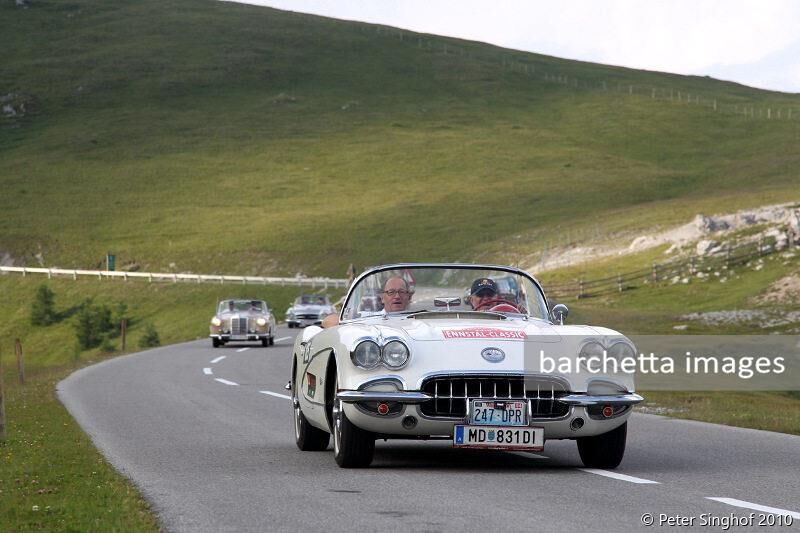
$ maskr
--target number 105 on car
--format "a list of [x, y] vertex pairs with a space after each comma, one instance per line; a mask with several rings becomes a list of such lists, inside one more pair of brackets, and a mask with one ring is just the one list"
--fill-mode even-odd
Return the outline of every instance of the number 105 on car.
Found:
[[543, 449], [544, 428], [540, 427], [487, 426], [474, 426], [456, 425], [454, 429], [453, 445], [457, 447], [502, 449], [509, 450], [528, 450], [539, 451]]

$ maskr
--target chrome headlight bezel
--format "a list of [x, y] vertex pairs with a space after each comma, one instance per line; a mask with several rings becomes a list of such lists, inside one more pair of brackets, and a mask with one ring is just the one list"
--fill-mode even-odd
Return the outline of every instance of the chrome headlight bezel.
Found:
[[256, 319], [256, 323], [257, 325], [262, 327], [267, 325], [267, 319], [264, 317], [259, 317]]
[[381, 359], [385, 366], [390, 369], [395, 370], [402, 368], [407, 364], [410, 357], [410, 351], [406, 344], [398, 339], [392, 339], [383, 346], [381, 352]]
[[351, 352], [351, 360], [355, 366], [365, 369], [372, 369], [378, 366], [381, 362], [381, 347], [377, 342], [367, 339], [359, 342]]
[[222, 321], [219, 317], [215, 316], [211, 319], [211, 325], [216, 326], [214, 327], [219, 327], [222, 325]]

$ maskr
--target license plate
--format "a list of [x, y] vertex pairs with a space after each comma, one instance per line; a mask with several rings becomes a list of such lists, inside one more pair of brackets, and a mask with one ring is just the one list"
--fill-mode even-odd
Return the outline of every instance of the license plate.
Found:
[[455, 425], [453, 447], [517, 450], [528, 450], [539, 451], [543, 450], [544, 434], [544, 427], [478, 426]]
[[483, 400], [475, 399], [470, 401], [470, 416], [469, 421], [471, 425], [504, 426], [527, 426], [528, 422], [527, 415], [527, 402], [515, 400]]

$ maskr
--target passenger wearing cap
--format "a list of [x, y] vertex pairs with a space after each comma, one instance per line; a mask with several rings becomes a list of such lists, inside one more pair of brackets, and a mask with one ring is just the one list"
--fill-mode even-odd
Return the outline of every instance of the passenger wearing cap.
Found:
[[498, 290], [496, 282], [489, 278], [477, 278], [472, 284], [470, 294], [470, 304], [474, 310], [483, 310], [498, 303]]

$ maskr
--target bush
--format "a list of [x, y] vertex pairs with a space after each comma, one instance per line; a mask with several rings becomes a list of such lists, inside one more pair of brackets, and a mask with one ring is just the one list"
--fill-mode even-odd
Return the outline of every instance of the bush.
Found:
[[77, 315], [75, 326], [78, 343], [82, 349], [90, 349], [99, 346], [112, 337], [116, 336], [111, 310], [105, 305], [96, 304], [90, 299], [86, 299], [81, 305]]
[[146, 326], [144, 335], [140, 338], [139, 343], [139, 348], [148, 348], [160, 346], [160, 340], [159, 335], [155, 327], [151, 322]]
[[35, 326], [46, 326], [57, 322], [58, 316], [55, 310], [54, 293], [44, 284], [38, 287], [34, 301], [31, 310], [31, 324]]

